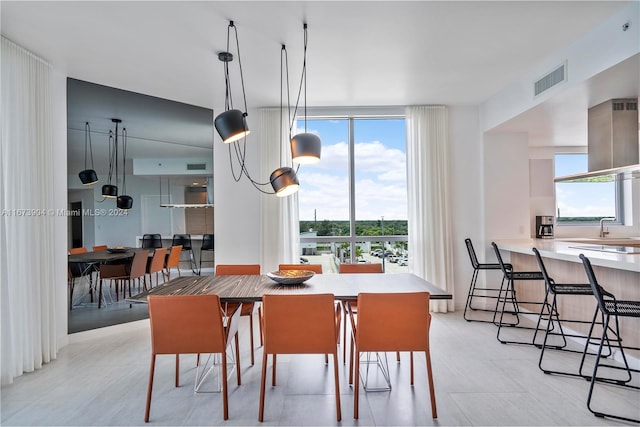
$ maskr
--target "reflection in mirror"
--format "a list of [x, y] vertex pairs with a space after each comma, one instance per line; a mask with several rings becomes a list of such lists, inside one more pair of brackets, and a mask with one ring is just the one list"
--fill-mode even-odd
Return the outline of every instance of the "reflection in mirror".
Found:
[[[213, 234], [213, 110], [70, 78], [67, 81], [67, 164], [69, 213], [68, 246], [91, 248], [95, 245], [120, 246], [130, 248], [139, 247], [143, 234], [154, 233], [161, 234], [164, 246], [170, 246], [173, 234], [192, 234], [194, 254], [198, 254], [203, 234]], [[70, 302], [69, 333], [145, 318], [147, 314], [146, 305], [134, 305], [130, 308], [123, 300], [129, 296], [129, 287], [117, 286], [115, 281], [104, 281], [102, 285], [103, 294], [98, 296], [99, 284], [98, 264], [71, 265], [74, 271], [84, 267], [84, 274], [69, 276], [74, 288], [73, 298]], [[115, 131], [113, 119], [119, 119], [119, 132], [126, 128], [126, 163], [122, 143], [117, 148], [118, 172], [113, 171], [112, 185], [120, 188], [126, 176], [127, 194], [133, 198], [132, 208], [128, 210], [117, 209], [115, 199], [104, 198], [101, 193], [101, 187], [107, 183], [110, 162], [113, 168], [115, 152], [109, 153], [109, 133]], [[85, 132], [90, 129], [92, 164], [100, 181], [91, 185], [83, 185], [78, 174], [85, 169]], [[161, 207], [160, 180], [164, 183], [162, 199], [181, 208], [171, 209]], [[145, 287], [133, 281], [131, 288], [132, 295]], [[207, 208], [182, 208], [191, 204], [205, 204]], [[181, 268], [183, 274], [192, 274], [190, 268]], [[112, 262], [126, 264], [131, 260], [123, 259]], [[98, 310], [98, 298], [103, 302]]]

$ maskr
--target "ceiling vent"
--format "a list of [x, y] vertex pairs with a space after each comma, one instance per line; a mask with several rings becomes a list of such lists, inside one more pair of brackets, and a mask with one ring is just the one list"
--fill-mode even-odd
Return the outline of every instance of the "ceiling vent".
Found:
[[534, 82], [534, 96], [537, 96], [541, 94], [556, 85], [566, 80], [566, 64], [563, 64], [558, 67], [538, 80]]

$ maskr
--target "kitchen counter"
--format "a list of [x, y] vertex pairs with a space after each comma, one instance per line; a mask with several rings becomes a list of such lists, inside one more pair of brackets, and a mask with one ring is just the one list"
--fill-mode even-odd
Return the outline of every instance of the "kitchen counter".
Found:
[[[640, 253], [615, 253], [611, 251], [591, 250], [584, 248], [575, 248], [594, 243], [594, 240], [581, 240], [573, 238], [569, 240], [545, 239], [521, 239], [497, 240], [496, 243], [501, 250], [529, 255], [533, 256], [532, 249], [533, 247], [537, 248], [540, 253], [544, 258], [548, 258], [578, 263], [582, 264], [579, 255], [583, 254], [588, 257], [592, 265], [636, 272], [640, 272]], [[637, 248], [629, 245], [630, 251], [637, 252]], [[593, 245], [595, 249], [598, 245]]]

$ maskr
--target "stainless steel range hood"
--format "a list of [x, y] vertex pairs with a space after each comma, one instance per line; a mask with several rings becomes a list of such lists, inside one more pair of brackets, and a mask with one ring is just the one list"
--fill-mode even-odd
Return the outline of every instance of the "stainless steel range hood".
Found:
[[636, 178], [640, 177], [640, 152], [638, 126], [638, 98], [627, 98], [623, 99], [612, 99], [588, 109], [588, 166], [589, 172], [556, 178], [554, 182], [566, 182], [589, 181], [597, 177], [599, 181]]

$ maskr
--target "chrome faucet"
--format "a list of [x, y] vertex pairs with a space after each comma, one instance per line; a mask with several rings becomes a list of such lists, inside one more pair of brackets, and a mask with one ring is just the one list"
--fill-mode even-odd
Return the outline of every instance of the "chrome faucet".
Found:
[[610, 233], [609, 231], [605, 231], [604, 227], [604, 223], [605, 221], [609, 221], [611, 222], [616, 221], [616, 218], [602, 218], [600, 221], [600, 238], [603, 238]]

